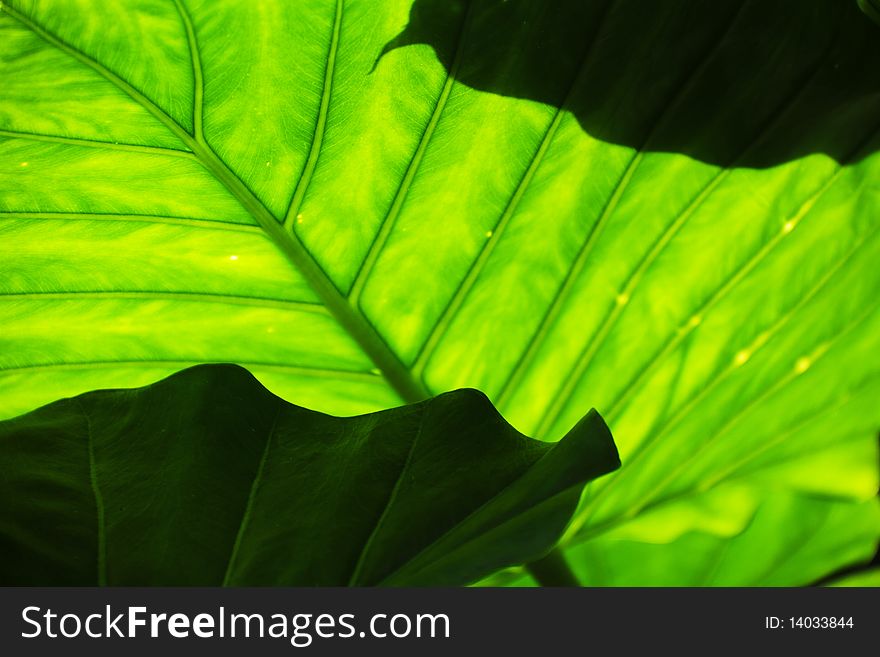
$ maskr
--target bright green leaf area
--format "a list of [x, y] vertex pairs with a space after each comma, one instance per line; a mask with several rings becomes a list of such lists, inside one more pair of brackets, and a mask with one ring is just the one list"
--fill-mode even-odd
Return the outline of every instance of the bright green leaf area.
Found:
[[[763, 546], [767, 533], [751, 531], [770, 504], [776, 533], [821, 542], [828, 525], [811, 511], [814, 499], [853, 521], [833, 525], [848, 554], [868, 554], [878, 541], [876, 432], [880, 426], [880, 236], [880, 30], [853, 3], [839, 0], [743, 2], [542, 1], [310, 0], [295, 2], [15, 0], [0, 13], [0, 416], [11, 417], [51, 401], [96, 388], [144, 385], [196, 363], [239, 363], [287, 401], [337, 415], [369, 412], [461, 387], [479, 388], [521, 432], [554, 441], [594, 406], [609, 422], [625, 464], [620, 472], [591, 486], [565, 538], [574, 561], [615, 562], [622, 535], [643, 558], [678, 564], [677, 583], [696, 581], [715, 548], [736, 539]], [[810, 568], [782, 570], [777, 583], [804, 584], [841, 564], [819, 549]], [[756, 580], [739, 559], [721, 559], [711, 581], [744, 584]]]
[[[667, 543], [652, 543], [625, 531], [612, 532], [568, 550], [569, 557], [575, 565], [578, 578], [585, 586], [790, 586], [792, 582], [815, 583], [830, 571], [869, 560], [874, 555], [872, 543], [880, 517], [880, 511], [873, 502], [845, 505], [812, 496], [776, 491], [753, 514], [742, 531], [731, 537], [704, 531], [690, 531]], [[512, 569], [483, 580], [482, 585], [529, 585], [534, 583], [523, 569]], [[869, 574], [852, 575], [853, 585], [864, 586], [873, 585]], [[799, 513], [799, 523], [792, 523], [790, 517]]]
[[827, 585], [837, 587], [876, 587], [880, 586], [880, 568], [875, 568], [870, 570], [842, 577], [831, 582]]
[[337, 418], [292, 405], [271, 394], [244, 369], [229, 365], [202, 365], [142, 389], [97, 391], [57, 402], [0, 425], [0, 460], [4, 465], [0, 496], [16, 500], [0, 517], [0, 582], [23, 585], [179, 585], [398, 586], [467, 584], [505, 567], [538, 559], [553, 548], [577, 506], [585, 482], [619, 467], [618, 455], [607, 427], [595, 411], [587, 415], [563, 440], [553, 444], [529, 439], [517, 433], [477, 390], [457, 390], [423, 402], [359, 417]]

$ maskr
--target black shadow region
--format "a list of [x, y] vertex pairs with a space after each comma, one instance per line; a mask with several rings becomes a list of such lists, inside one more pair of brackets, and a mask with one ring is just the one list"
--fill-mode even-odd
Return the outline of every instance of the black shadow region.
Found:
[[438, 58], [458, 82], [476, 90], [542, 102], [571, 112], [587, 133], [600, 140], [648, 151], [681, 153], [718, 166], [770, 167], [814, 153], [823, 153], [840, 162], [858, 160], [875, 151], [880, 140], [873, 139], [880, 126], [880, 28], [859, 10], [856, 0], [414, 0], [407, 27], [383, 48], [375, 64], [398, 49], [420, 43], [432, 46]]

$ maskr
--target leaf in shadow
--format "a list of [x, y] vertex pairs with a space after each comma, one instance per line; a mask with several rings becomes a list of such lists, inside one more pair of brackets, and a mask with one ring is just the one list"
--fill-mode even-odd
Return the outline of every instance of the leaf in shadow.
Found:
[[880, 25], [880, 0], [858, 0], [858, 3], [862, 10], [876, 22]]
[[9, 585], [463, 585], [503, 568], [539, 558], [553, 548], [574, 511], [585, 483], [619, 466], [615, 445], [601, 417], [593, 410], [560, 443], [550, 444], [526, 438], [513, 429], [480, 391], [460, 389], [420, 403], [357, 417], [337, 418], [292, 405], [271, 394], [244, 369], [230, 365], [202, 365], [141, 389], [97, 391], [54, 403], [0, 425], [0, 499], [0, 580]]
[[[559, 106], [574, 115], [587, 133], [600, 140], [648, 151], [677, 152], [714, 165], [765, 168], [819, 152], [841, 161], [868, 155], [858, 149], [880, 112], [880, 34], [851, 1], [743, 0], [671, 0], [649, 4], [640, 0], [558, 0], [553, 3], [518, 0], [415, 0], [406, 29], [384, 47], [377, 63], [396, 49], [415, 44], [429, 44], [455, 80], [474, 89]], [[868, 15], [878, 16], [875, 0], [859, 0]], [[757, 137], [758, 145], [743, 152]]]

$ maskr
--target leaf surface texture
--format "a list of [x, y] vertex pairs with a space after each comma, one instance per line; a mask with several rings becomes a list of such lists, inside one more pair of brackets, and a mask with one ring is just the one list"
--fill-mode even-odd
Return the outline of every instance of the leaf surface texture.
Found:
[[[647, 537], [657, 509], [686, 509], [673, 524], [684, 534], [697, 507], [731, 481], [760, 498], [780, 490], [854, 503], [877, 493], [878, 396], [880, 157], [880, 42], [877, 28], [853, 2], [669, 2], [646, 8], [639, 0], [545, 2], [312, 0], [297, 3], [166, 0], [14, 2], [0, 13], [0, 410], [5, 418], [89, 389], [147, 384], [195, 363], [239, 363], [286, 400], [334, 414], [365, 413], [464, 386], [482, 389], [519, 431], [555, 440], [593, 405], [609, 420], [627, 467], [591, 488], [566, 540], [587, 543], [624, 524]], [[727, 521], [742, 532], [750, 514], [728, 510]], [[811, 523], [794, 505], [787, 523]]]

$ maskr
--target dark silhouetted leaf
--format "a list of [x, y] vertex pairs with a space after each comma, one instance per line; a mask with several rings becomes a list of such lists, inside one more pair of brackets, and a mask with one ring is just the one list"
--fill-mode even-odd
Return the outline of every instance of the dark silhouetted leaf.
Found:
[[[92, 389], [145, 385], [196, 363], [239, 363], [282, 398], [337, 416], [371, 412], [462, 387], [480, 388], [518, 431], [555, 440], [594, 405], [608, 422], [627, 467], [593, 485], [563, 542], [571, 552], [617, 560], [613, 536], [624, 530], [642, 554], [674, 553], [682, 582], [698, 580], [711, 550], [694, 555], [689, 535], [705, 533], [711, 546], [743, 533], [766, 500], [793, 495], [777, 532], [822, 543], [822, 525], [806, 500], [819, 496], [862, 518], [839, 538], [861, 554], [877, 548], [878, 480], [876, 436], [880, 419], [880, 31], [852, 0], [177, 0], [6, 0], [0, 10], [0, 417], [8, 418]], [[752, 582], [752, 573], [725, 571], [723, 582]], [[832, 572], [842, 566], [835, 558], [810, 570]]]
[[610, 433], [596, 411], [591, 412], [561, 441], [553, 445], [525, 438], [506, 423], [483, 394], [466, 388], [411, 405], [357, 417], [337, 418], [288, 404], [266, 390], [245, 370], [235, 366], [216, 365], [191, 368], [143, 389], [97, 391], [61, 401], [0, 424], [0, 579], [4, 584], [229, 585], [464, 585], [503, 567], [540, 558], [554, 546], [575, 509], [584, 483], [616, 468], [620, 463]]

